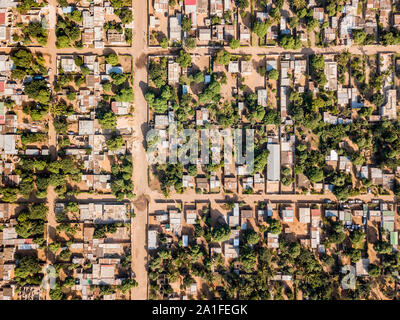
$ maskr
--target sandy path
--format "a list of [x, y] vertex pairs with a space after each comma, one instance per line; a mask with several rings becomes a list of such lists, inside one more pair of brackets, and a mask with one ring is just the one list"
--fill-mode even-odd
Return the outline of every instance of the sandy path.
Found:
[[147, 229], [147, 206], [144, 197], [148, 192], [147, 159], [143, 143], [144, 139], [144, 135], [147, 128], [147, 105], [141, 88], [147, 83], [147, 67], [145, 63], [142, 63], [145, 53], [147, 45], [146, 39], [147, 25], [147, 1], [139, 1], [135, 0], [133, 5], [134, 15], [133, 48], [132, 53], [134, 64], [134, 81], [135, 103], [135, 109], [133, 129], [134, 140], [132, 148], [134, 163], [133, 179], [138, 202], [143, 202], [135, 204], [135, 210], [136, 216], [133, 220], [132, 231], [132, 266], [136, 276], [139, 286], [133, 290], [133, 299], [138, 300], [147, 299], [147, 295], [148, 291], [147, 287], [148, 283], [147, 278], [147, 247], [146, 243]]

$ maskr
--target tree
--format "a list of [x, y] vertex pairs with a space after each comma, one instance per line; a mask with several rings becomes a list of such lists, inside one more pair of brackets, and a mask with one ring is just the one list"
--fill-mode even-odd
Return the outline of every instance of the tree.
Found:
[[186, 47], [190, 50], [195, 49], [196, 47], [196, 38], [190, 37], [186, 38], [185, 37], [185, 41], [184, 43]]
[[104, 113], [99, 116], [98, 120], [103, 130], [104, 129], [115, 129], [115, 128], [117, 124], [117, 116], [111, 111], [107, 111], [109, 112]]
[[381, 270], [380, 266], [374, 264], [370, 264], [368, 268], [368, 272], [370, 276], [374, 278], [375, 277], [377, 277], [381, 275]]
[[115, 136], [115, 137], [110, 139], [106, 141], [106, 143], [108, 150], [113, 151], [117, 150], [121, 148], [123, 144], [123, 140], [122, 136]]
[[192, 62], [191, 55], [188, 53], [183, 49], [181, 49], [179, 53], [179, 55], [176, 60], [176, 61], [182, 68], [186, 68], [192, 65]]
[[254, 270], [254, 268], [257, 262], [257, 257], [254, 251], [250, 247], [246, 247], [242, 249], [240, 256], [240, 261], [241, 261], [243, 266], [246, 271]]
[[306, 7], [306, 1], [304, 0], [292, 0], [291, 3], [291, 4], [296, 11], [300, 11], [299, 10]]
[[69, 48], [71, 46], [69, 37], [65, 35], [63, 35], [58, 37], [57, 38], [57, 48]]
[[216, 63], [220, 65], [228, 65], [231, 59], [231, 55], [228, 51], [224, 50], [219, 50], [216, 56]]
[[190, 17], [185, 15], [185, 16], [182, 17], [182, 23], [181, 21], [182, 26], [182, 30], [185, 32], [189, 32], [192, 28], [192, 23]]
[[194, 76], [193, 79], [195, 83], [199, 84], [205, 81], [205, 79], [204, 75], [202, 71], [198, 71]]
[[269, 218], [267, 221], [267, 222], [269, 225], [268, 233], [269, 232], [273, 234], [280, 234], [282, 231], [282, 227], [280, 221], [277, 220], [272, 218]]
[[125, 24], [130, 24], [133, 20], [132, 10], [128, 8], [124, 8], [122, 9], [121, 9], [119, 14], [118, 15], [121, 20], [122, 23]]
[[311, 167], [306, 170], [306, 175], [310, 181], [310, 182], [315, 183], [322, 181], [324, 177], [324, 174], [322, 169], [317, 167]]
[[54, 254], [56, 254], [61, 247], [61, 243], [59, 242], [54, 242], [52, 243], [48, 246], [50, 251]]
[[356, 29], [352, 31], [353, 38], [355, 43], [359, 45], [365, 44], [364, 43], [367, 37], [367, 34], [362, 30], [358, 30]]
[[254, 23], [253, 28], [253, 32], [260, 38], [264, 38], [267, 33], [270, 26], [270, 23], [266, 22], [258, 21], [258, 20]]
[[277, 70], [275, 69], [273, 69], [269, 71], [268, 74], [268, 79], [274, 80], [278, 80], [279, 74]]
[[34, 276], [40, 273], [42, 269], [37, 258], [29, 256], [25, 256], [21, 258], [20, 258], [18, 262], [18, 266], [15, 268], [14, 273], [15, 277], [22, 279], [26, 279], [30, 277]]
[[357, 245], [359, 243], [364, 239], [365, 235], [362, 229], [357, 229], [350, 232], [350, 237], [349, 237], [353, 245]]
[[82, 16], [82, 12], [80, 10], [76, 9], [74, 9], [71, 15], [72, 20], [76, 21], [77, 22], [82, 22], [83, 18]]
[[350, 257], [351, 261], [351, 262], [355, 263], [361, 260], [362, 255], [361, 254], [361, 250], [352, 248], [348, 251], [344, 253]]
[[285, 49], [290, 50], [288, 49], [296, 50], [300, 48], [301, 48], [302, 45], [299, 36], [294, 37], [289, 35], [282, 35], [279, 41], [279, 45]]
[[224, 224], [226, 225], [216, 227], [212, 229], [212, 239], [216, 242], [221, 242], [225, 241], [229, 239], [231, 232], [231, 228], [228, 226], [230, 225]]
[[160, 42], [160, 46], [164, 49], [167, 49], [169, 44], [168, 38], [165, 37], [164, 36]]
[[24, 69], [14, 68], [16, 69], [13, 69], [11, 73], [11, 77], [14, 79], [21, 80], [23, 80], [27, 74], [26, 70]]
[[260, 239], [260, 237], [258, 233], [253, 230], [249, 229], [245, 231], [244, 238], [246, 243], [254, 245], [258, 243]]
[[240, 8], [238, 9], [245, 10], [249, 5], [249, 1], [247, 0], [236, 0], [236, 5]]
[[110, 54], [106, 56], [105, 61], [106, 59], [107, 64], [109, 64], [113, 66], [117, 65], [118, 63], [118, 56], [116, 54], [112, 53], [110, 53]]
[[265, 66], [260, 66], [257, 68], [257, 72], [261, 75], [260, 76], [264, 77], [266, 74], [267, 73], [266, 68]]
[[299, 18], [296, 16], [294, 16], [290, 18], [289, 23], [290, 28], [293, 29], [297, 28], [299, 24]]
[[383, 241], [379, 241], [375, 243], [374, 244], [374, 250], [380, 254], [390, 254], [392, 251], [392, 246], [390, 243]]
[[119, 288], [125, 295], [125, 293], [133, 288], [138, 286], [138, 284], [136, 280], [132, 279], [127, 279], [123, 280]]
[[114, 84], [118, 86], [124, 84], [127, 78], [127, 75], [122, 73], [123, 74], [112, 72], [110, 75], [112, 79]]
[[117, 93], [115, 96], [115, 100], [119, 102], [129, 102], [133, 101], [133, 92], [132, 88], [121, 88]]
[[324, 71], [325, 65], [325, 63], [323, 55], [312, 55], [310, 59], [310, 64], [314, 72], [315, 71]]
[[20, 67], [24, 69], [28, 68], [31, 64], [33, 60], [33, 56], [32, 53], [27, 50], [23, 49], [20, 49], [11, 55], [11, 59], [12, 59], [14, 64], [16, 67]]
[[319, 26], [319, 23], [317, 19], [313, 18], [309, 20], [308, 20], [306, 24], [307, 29], [310, 33], [312, 31]]
[[74, 92], [69, 92], [67, 95], [67, 99], [71, 101], [74, 101], [76, 98], [76, 93]]
[[230, 48], [234, 50], [240, 47], [240, 40], [236, 39], [232, 39], [229, 44], [229, 46], [232, 47]]
[[5, 202], [16, 202], [18, 195], [18, 189], [10, 188], [4, 188], [0, 190], [0, 192], [2, 196], [1, 200]]
[[103, 84], [103, 90], [107, 92], [111, 91], [112, 90], [112, 86], [110, 82], [107, 82]]
[[49, 293], [51, 300], [62, 300], [64, 298], [64, 294], [61, 289], [59, 285], [57, 285], [55, 289], [51, 289]]
[[89, 68], [85, 66], [81, 66], [81, 72], [83, 76], [89, 75], [91, 71], [90, 70]]

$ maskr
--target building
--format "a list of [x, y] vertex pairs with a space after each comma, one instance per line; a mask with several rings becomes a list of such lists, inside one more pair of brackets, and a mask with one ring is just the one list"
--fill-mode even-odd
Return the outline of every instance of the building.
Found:
[[310, 223], [311, 221], [311, 213], [310, 208], [299, 208], [299, 219], [300, 223]]
[[169, 4], [169, 0], [154, 0], [154, 9], [156, 13], [158, 13], [162, 14], [166, 12], [168, 12]]
[[172, 59], [169, 59], [168, 62], [168, 83], [171, 85], [175, 84], [179, 82], [180, 74], [180, 69], [179, 64]]
[[267, 90], [265, 89], [261, 89], [257, 90], [257, 101], [258, 105], [265, 107], [267, 107]]
[[386, 103], [381, 107], [380, 114], [381, 116], [386, 118], [390, 120], [394, 120], [397, 119], [397, 93], [395, 89], [391, 89], [386, 91]]
[[273, 144], [269, 143], [267, 146], [268, 150], [270, 151], [267, 162], [267, 180], [270, 181], [280, 181], [280, 145], [278, 144]]
[[170, 18], [169, 16], [169, 40], [174, 41], [181, 41], [182, 39], [182, 29], [180, 19], [177, 19], [179, 18], [175, 16], [171, 16]]
[[294, 222], [294, 209], [291, 207], [285, 207], [281, 212], [283, 221], [286, 222]]
[[248, 76], [252, 74], [252, 63], [251, 61], [243, 60], [241, 62], [241, 74], [244, 76]]

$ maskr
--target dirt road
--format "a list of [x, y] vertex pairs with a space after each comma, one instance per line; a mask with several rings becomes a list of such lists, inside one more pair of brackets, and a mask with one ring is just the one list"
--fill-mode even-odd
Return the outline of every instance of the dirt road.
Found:
[[147, 129], [147, 105], [142, 90], [145, 86], [147, 82], [147, 65], [140, 62], [146, 54], [147, 42], [146, 44], [147, 21], [147, 1], [133, 1], [134, 19], [133, 44], [132, 54], [134, 63], [134, 78], [135, 108], [133, 130], [134, 140], [132, 148], [134, 162], [133, 179], [138, 202], [135, 206], [135, 212], [136, 216], [133, 220], [132, 231], [132, 266], [136, 275], [136, 279], [139, 285], [133, 291], [132, 295], [133, 299], [138, 300], [147, 299], [147, 253], [146, 245], [147, 229], [147, 202], [144, 198], [148, 191], [147, 160], [143, 142], [145, 133]]

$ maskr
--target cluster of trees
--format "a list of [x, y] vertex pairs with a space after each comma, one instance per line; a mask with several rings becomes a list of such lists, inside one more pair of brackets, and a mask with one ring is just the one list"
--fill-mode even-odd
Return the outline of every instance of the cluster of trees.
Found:
[[394, 169], [400, 164], [400, 147], [398, 142], [400, 135], [400, 124], [397, 122], [386, 121], [382, 121], [373, 125], [372, 129], [373, 135], [373, 145], [374, 161], [378, 166], [387, 167]]
[[179, 163], [177, 164], [157, 164], [155, 167], [155, 173], [159, 180], [161, 184], [161, 190], [167, 198], [168, 194], [169, 196], [170, 188], [173, 187], [177, 193], [183, 193], [184, 190], [182, 185], [183, 169], [183, 165]]
[[318, 126], [322, 119], [320, 111], [325, 105], [325, 101], [321, 99], [314, 99], [312, 92], [308, 91], [301, 93], [296, 91], [292, 91], [289, 96], [290, 105], [289, 106], [289, 111], [292, 117], [296, 124], [303, 126], [310, 129], [314, 129]]
[[121, 135], [116, 135], [115, 132], [111, 138], [106, 140], [106, 145], [108, 150], [113, 151], [115, 151], [119, 149], [123, 146], [124, 142], [124, 141]]
[[48, 38], [48, 34], [47, 30], [43, 27], [42, 23], [38, 21], [33, 21], [35, 22], [31, 22], [25, 27], [26, 26], [19, 28], [23, 32], [23, 36], [21, 40], [21, 38], [17, 33], [13, 34], [13, 41], [18, 42], [16, 41], [21, 41], [24, 45], [28, 45], [32, 42], [32, 38], [36, 39], [38, 43], [42, 46], [46, 46]]
[[114, 6], [114, 14], [115, 14], [120, 18], [122, 23], [125, 24], [130, 24], [133, 20], [133, 18], [132, 9], [127, 7], [119, 8], [115, 8]]
[[50, 101], [50, 91], [45, 80], [32, 80], [32, 81], [26, 84], [25, 87], [25, 93], [32, 99], [36, 100], [43, 105], [48, 105]]
[[216, 73], [213, 73], [211, 77], [211, 82], [205, 88], [201, 94], [200, 92], [199, 99], [199, 103], [202, 104], [213, 102], [218, 102], [220, 99], [221, 86], [219, 82], [217, 77], [218, 77]]
[[298, 174], [304, 173], [307, 177], [312, 183], [321, 182], [324, 178], [324, 173], [321, 168], [324, 166], [325, 158], [319, 151], [315, 150], [308, 151], [306, 144], [298, 144], [296, 147], [296, 160], [295, 173]]
[[42, 270], [42, 266], [41, 266], [39, 261], [36, 257], [28, 256], [24, 256], [17, 259], [18, 263], [14, 271], [15, 280], [19, 286], [30, 285], [40, 285], [43, 278]]
[[26, 132], [26, 131], [21, 134], [21, 142], [24, 146], [28, 144], [33, 143], [41, 142], [45, 141], [47, 137], [46, 134], [42, 133], [34, 133]]
[[18, 12], [22, 13], [28, 11], [33, 8], [37, 8], [41, 5], [39, 3], [33, 0], [22, 0], [17, 7]]
[[281, 122], [281, 120], [279, 112], [273, 109], [268, 109], [258, 104], [258, 98], [256, 93], [252, 93], [245, 95], [245, 104], [248, 112], [247, 112], [246, 116], [253, 125], [258, 122], [262, 122], [267, 125], [273, 124], [278, 126]]
[[117, 230], [118, 225], [115, 223], [111, 223], [113, 224], [96, 224], [95, 227], [93, 237], [95, 239], [100, 239], [105, 238], [107, 233], [110, 234], [114, 234]]
[[147, 103], [153, 108], [156, 113], [165, 113], [168, 109], [168, 101], [173, 101], [177, 99], [176, 91], [171, 87], [167, 85], [167, 57], [162, 57], [159, 62], [152, 60], [149, 65], [149, 80], [155, 87], [148, 90], [145, 96]]
[[398, 30], [394, 28], [393, 28], [389, 31], [381, 31], [381, 33], [380, 35], [381, 41], [385, 46], [390, 45], [396, 45], [400, 44], [400, 34]]
[[60, 16], [58, 16], [56, 32], [57, 40], [56, 44], [57, 48], [67, 48], [71, 47], [71, 42], [73, 42], [74, 46], [79, 49], [83, 47], [81, 39], [81, 31], [78, 24], [74, 21], [72, 16], [70, 20], [68, 17], [63, 18]]
[[344, 229], [343, 223], [339, 220], [334, 221], [331, 217], [327, 217], [324, 221], [324, 226], [325, 230], [326, 240], [325, 242], [329, 245], [331, 243], [335, 244], [339, 244], [343, 242], [345, 240], [346, 236]]
[[43, 160], [22, 159], [19, 165], [18, 169], [21, 170], [23, 181], [17, 190], [21, 194], [27, 199], [37, 187], [35, 196], [38, 198], [45, 198], [47, 195], [47, 190], [48, 186], [53, 186], [60, 198], [64, 198], [67, 193], [67, 182], [68, 178], [75, 182], [80, 182], [82, 169], [72, 158], [66, 157], [60, 160], [52, 162], [48, 162]]
[[33, 238], [35, 243], [42, 244], [45, 242], [44, 235], [44, 230], [45, 224], [47, 220], [48, 207], [43, 204], [34, 204], [23, 210], [19, 214], [17, 218], [18, 223], [15, 228], [18, 235], [22, 238]]
[[316, 83], [320, 86], [322, 87], [328, 82], [324, 72], [325, 68], [325, 64], [324, 57], [323, 55], [315, 55], [315, 54], [310, 57], [310, 66], [311, 76]]
[[231, 60], [231, 55], [228, 51], [224, 50], [219, 50], [221, 51], [218, 51], [215, 57], [215, 62], [220, 65], [228, 65]]
[[113, 130], [116, 128], [117, 122], [117, 117], [115, 113], [110, 109], [106, 103], [103, 103], [101, 101], [96, 109], [96, 115], [97, 119], [103, 130]]
[[111, 190], [118, 200], [122, 200], [125, 196], [129, 199], [133, 198], [133, 188], [132, 175], [133, 171], [132, 156], [130, 155], [126, 155], [119, 157], [118, 162], [114, 163], [111, 168], [112, 176], [111, 186]]
[[156, 90], [149, 89], [146, 94], [145, 97], [146, 101], [149, 105], [157, 113], [162, 113], [160, 114], [167, 112], [168, 108], [168, 102], [171, 101], [175, 101], [176, 99], [176, 92], [174, 88], [168, 85], [164, 85], [161, 89], [161, 91], [159, 95], [157, 95]]
[[282, 35], [279, 39], [279, 46], [280, 46], [287, 50], [296, 50], [301, 48], [302, 46], [301, 39], [300, 41], [300, 36], [284, 35]]
[[327, 172], [326, 177], [326, 181], [334, 186], [333, 192], [338, 199], [341, 200], [347, 200], [352, 191], [352, 177], [351, 175], [344, 172], [336, 171], [332, 170]]
[[365, 31], [356, 29], [352, 31], [352, 34], [354, 42], [359, 45], [367, 45], [374, 44], [376, 40], [374, 34], [367, 34]]
[[192, 62], [191, 55], [183, 49], [181, 49], [177, 58], [176, 57], [176, 62], [181, 66], [179, 67], [186, 68], [192, 65]]
[[223, 225], [217, 226], [212, 229], [212, 240], [216, 242], [221, 242], [226, 241], [229, 239], [231, 232], [229, 225], [225, 224]]
[[10, 54], [13, 61], [15, 68], [12, 70], [11, 75], [12, 78], [18, 80], [23, 80], [26, 75], [47, 74], [47, 70], [44, 65], [45, 63], [44, 59], [42, 55], [38, 54], [34, 57], [32, 53], [26, 49], [18, 49]]
[[286, 186], [290, 186], [294, 181], [290, 167], [282, 167], [281, 170], [281, 180], [282, 184]]

